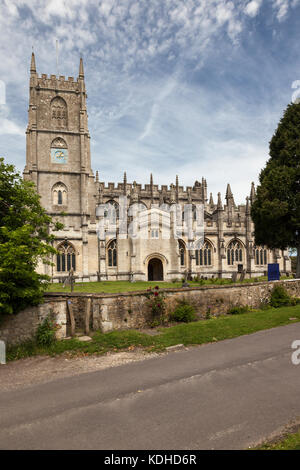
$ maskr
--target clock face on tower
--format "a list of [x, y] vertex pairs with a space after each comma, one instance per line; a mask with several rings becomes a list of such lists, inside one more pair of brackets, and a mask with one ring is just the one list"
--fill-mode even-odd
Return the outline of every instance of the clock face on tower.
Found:
[[51, 148], [51, 159], [52, 163], [65, 164], [67, 163], [68, 159], [68, 151], [67, 149], [59, 148]]

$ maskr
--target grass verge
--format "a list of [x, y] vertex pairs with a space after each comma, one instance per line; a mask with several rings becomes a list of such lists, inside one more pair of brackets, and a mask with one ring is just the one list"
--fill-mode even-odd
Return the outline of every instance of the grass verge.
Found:
[[67, 352], [72, 355], [104, 354], [109, 351], [132, 350], [136, 348], [142, 348], [150, 352], [163, 350], [167, 347], [179, 344], [190, 345], [196, 345], [228, 339], [287, 324], [300, 321], [300, 304], [292, 307], [273, 308], [265, 310], [254, 310], [247, 313], [236, 315], [227, 315], [207, 320], [202, 320], [186, 324], [178, 324], [174, 326], [157, 328], [160, 334], [155, 336], [150, 335], [137, 330], [114, 331], [109, 333], [94, 332], [90, 342], [82, 342], [75, 338], [67, 340], [56, 341], [53, 345], [46, 347], [38, 346], [33, 340], [7, 349], [7, 357], [8, 361], [36, 355], [55, 355]]
[[[103, 281], [101, 282], [95, 282], [75, 283], [74, 288], [74, 292], [99, 293], [116, 293], [123, 292], [142, 291], [146, 290], [150, 287], [154, 288], [157, 284], [161, 288], [177, 288], [182, 287], [182, 281], [174, 282], [142, 281], [131, 282], [127, 281]], [[233, 284], [232, 279], [220, 279], [215, 278], [211, 279], [194, 281], [188, 281], [189, 287], [198, 287], [208, 285], [224, 285]], [[71, 288], [68, 284], [65, 288], [62, 283], [53, 283], [48, 285], [46, 292], [70, 292]], [[255, 277], [257, 278], [245, 279], [242, 283], [247, 283], [267, 281], [267, 277]], [[282, 281], [287, 277], [281, 277]], [[241, 283], [239, 280], [235, 283]]]
[[268, 443], [266, 443], [254, 449], [255, 450], [300, 450], [300, 430], [296, 431], [298, 432], [286, 434], [280, 438]]

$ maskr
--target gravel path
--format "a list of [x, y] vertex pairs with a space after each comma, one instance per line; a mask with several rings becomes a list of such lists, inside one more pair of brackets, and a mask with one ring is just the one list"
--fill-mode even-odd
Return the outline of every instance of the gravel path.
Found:
[[4, 391], [21, 388], [35, 384], [49, 382], [58, 378], [68, 377], [81, 374], [118, 366], [131, 362], [140, 361], [163, 355], [167, 353], [147, 353], [141, 349], [137, 348], [133, 350], [118, 352], [110, 352], [100, 356], [94, 355], [73, 357], [68, 353], [58, 356], [51, 357], [47, 356], [38, 356], [9, 362], [5, 365], [0, 365], [0, 391]]

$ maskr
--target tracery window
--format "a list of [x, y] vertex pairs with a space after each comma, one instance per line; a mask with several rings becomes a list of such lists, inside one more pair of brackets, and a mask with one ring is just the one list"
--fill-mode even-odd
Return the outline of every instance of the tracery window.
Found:
[[68, 119], [67, 114], [67, 107], [66, 103], [63, 98], [59, 97], [56, 97], [52, 100], [51, 105], [51, 121], [52, 127], [57, 128], [66, 128], [67, 126]]
[[191, 212], [191, 217], [193, 221], [197, 220], [197, 210], [195, 205], [194, 204], [190, 205], [191, 204], [187, 204], [183, 206], [182, 215], [182, 222], [185, 222], [190, 216], [190, 210]]
[[241, 243], [237, 240], [232, 240], [234, 241], [231, 241], [227, 248], [227, 264], [230, 265], [234, 265], [236, 262], [239, 263], [243, 261], [243, 248]]
[[108, 219], [111, 224], [116, 224], [116, 222], [119, 217], [119, 205], [116, 201], [112, 200], [105, 202], [105, 206], [104, 217]]
[[201, 249], [195, 250], [196, 264], [196, 265], [201, 266], [205, 266], [212, 265], [212, 248], [211, 244], [207, 241], [206, 241]]
[[58, 253], [56, 256], [56, 268], [57, 272], [69, 272], [72, 268], [75, 272], [76, 270], [76, 256], [74, 247], [69, 242], [65, 241], [59, 245], [57, 249]]
[[184, 242], [181, 240], [178, 241], [179, 247], [180, 261], [180, 265], [183, 266], [185, 266], [186, 262], [186, 250]]
[[111, 241], [110, 241], [107, 247], [107, 254], [108, 266], [111, 267], [116, 267], [117, 265], [117, 243], [115, 239]]
[[63, 183], [59, 182], [55, 184], [52, 189], [52, 201], [53, 205], [67, 205], [67, 188]]
[[258, 265], [266, 265], [267, 263], [267, 250], [264, 246], [260, 247], [254, 246], [255, 264]]

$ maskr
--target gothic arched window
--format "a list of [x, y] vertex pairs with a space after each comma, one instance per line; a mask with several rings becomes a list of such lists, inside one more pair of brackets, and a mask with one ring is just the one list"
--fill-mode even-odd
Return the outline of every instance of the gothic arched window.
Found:
[[117, 243], [115, 239], [111, 241], [110, 241], [107, 247], [107, 254], [108, 266], [111, 267], [116, 267], [117, 265]]
[[56, 256], [56, 268], [57, 272], [69, 272], [72, 268], [75, 272], [76, 270], [76, 256], [74, 247], [69, 242], [65, 241], [58, 246], [57, 249], [58, 252]]
[[62, 194], [63, 194], [61, 190], [59, 188], [58, 193], [58, 204], [61, 205], [63, 204], [63, 198]]
[[185, 266], [186, 262], [186, 251], [184, 242], [181, 240], [178, 241], [179, 247], [180, 261], [180, 265], [183, 266]]
[[64, 99], [60, 97], [55, 97], [51, 102], [51, 121], [52, 127], [57, 128], [66, 128], [68, 124], [67, 107], [67, 105]]
[[189, 202], [189, 204], [185, 204], [183, 207], [182, 214], [182, 222], [184, 222], [190, 217], [190, 213], [193, 221], [197, 220], [197, 210], [195, 205], [193, 203], [192, 206]]
[[63, 183], [59, 182], [55, 184], [52, 189], [52, 204], [55, 205], [62, 205], [66, 206], [67, 204], [67, 188]]
[[105, 202], [105, 206], [104, 217], [108, 219], [111, 224], [116, 224], [116, 222], [119, 217], [119, 205], [116, 201], [112, 200]]
[[227, 264], [230, 265], [234, 265], [236, 262], [239, 263], [243, 261], [243, 247], [241, 243], [237, 240], [232, 240], [234, 241], [231, 241], [227, 248]]
[[264, 246], [260, 247], [258, 247], [254, 246], [255, 264], [258, 265], [266, 265], [267, 263], [267, 250]]
[[207, 241], [206, 241], [201, 249], [195, 250], [196, 264], [197, 265], [203, 266], [207, 266], [212, 265], [212, 248], [211, 244]]

